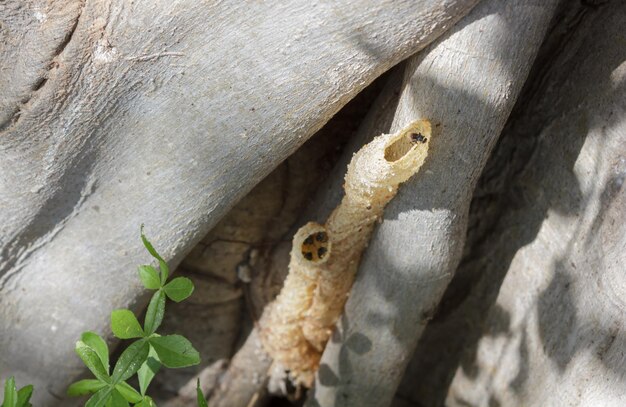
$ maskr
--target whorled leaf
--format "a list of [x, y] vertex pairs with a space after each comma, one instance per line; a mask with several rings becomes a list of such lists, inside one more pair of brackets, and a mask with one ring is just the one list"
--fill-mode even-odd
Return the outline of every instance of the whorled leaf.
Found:
[[180, 335], [170, 335], [155, 337], [149, 339], [150, 343], [154, 348], [159, 357], [160, 362], [167, 367], [172, 368], [186, 367], [198, 364], [200, 361], [199, 353], [198, 352], [187, 339]]
[[118, 310], [114, 310], [111, 315], [111, 327], [115, 336], [121, 339], [127, 339], [140, 338], [144, 336], [144, 332], [138, 320], [132, 311], [125, 309], [120, 309]]
[[115, 385], [115, 389], [122, 395], [125, 400], [131, 403], [139, 403], [142, 399], [142, 395], [134, 388], [127, 383], [123, 381]]
[[143, 225], [141, 225], [141, 238], [145, 247], [152, 256], [159, 261], [159, 266], [161, 273], [161, 285], [164, 285], [167, 280], [169, 273], [169, 267], [165, 261], [154, 248], [153, 246], [146, 237], [143, 232]]
[[123, 351], [118, 360], [113, 371], [112, 378], [114, 384], [116, 384], [126, 380], [135, 374], [148, 357], [149, 349], [149, 344], [145, 339], [141, 339], [134, 342]]
[[27, 385], [18, 390], [17, 399], [17, 407], [29, 407], [33, 406], [29, 402], [32, 395], [33, 391], [34, 390], [33, 385]]
[[17, 407], [18, 395], [14, 377], [10, 377], [5, 381], [4, 392], [4, 400], [1, 407]]
[[141, 366], [137, 373], [139, 382], [140, 389], [140, 393], [144, 396], [149, 385], [156, 374], [160, 370], [161, 366], [158, 356], [154, 349], [150, 344], [150, 348], [147, 360]]
[[66, 392], [68, 396], [79, 396], [96, 393], [98, 391], [102, 388], [108, 385], [108, 384], [102, 381], [94, 379], [85, 379], [73, 383], [69, 386]]
[[194, 286], [192, 281], [188, 278], [184, 277], [177, 277], [172, 280], [163, 287], [163, 289], [166, 294], [171, 300], [176, 302], [180, 302], [187, 298], [192, 294], [194, 290]]
[[140, 278], [143, 284], [146, 289], [159, 289], [161, 286], [161, 282], [157, 270], [153, 267], [149, 265], [143, 265], [138, 267], [138, 271]]
[[147, 309], [144, 323], [144, 327], [145, 335], [148, 336], [156, 332], [156, 331], [162, 322], [165, 310], [165, 300], [166, 300], [164, 292], [161, 290], [157, 290], [153, 295], [151, 299]]
[[110, 380], [108, 372], [105, 368], [97, 352], [91, 347], [82, 341], [78, 341], [76, 344], [75, 350], [78, 355], [88, 368], [94, 375], [98, 379], [104, 382], [110, 382]]
[[88, 331], [81, 334], [81, 341], [94, 350], [98, 356], [106, 370], [107, 374], [108, 374], [110, 366], [109, 365], [109, 352], [108, 347], [105, 341], [97, 334], [93, 332]]
[[110, 399], [113, 388], [110, 386], [106, 386], [101, 389], [94, 394], [87, 402], [84, 407], [105, 407], [107, 403]]

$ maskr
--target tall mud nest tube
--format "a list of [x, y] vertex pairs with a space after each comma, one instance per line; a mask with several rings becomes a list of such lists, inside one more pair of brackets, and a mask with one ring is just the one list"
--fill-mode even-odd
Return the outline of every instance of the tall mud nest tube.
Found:
[[300, 228], [294, 236], [288, 275], [281, 291], [273, 303], [268, 305], [259, 323], [261, 339], [264, 347], [279, 368], [289, 372], [290, 377], [295, 383], [309, 387], [313, 382], [323, 350], [342, 311], [355, 277], [362, 254], [369, 241], [375, 224], [382, 216], [384, 208], [397, 192], [399, 185], [418, 172], [427, 157], [431, 133], [430, 121], [419, 119], [395, 134], [384, 134], [376, 138], [355, 154], [348, 167], [344, 185], [345, 193], [341, 203], [332, 213], [324, 225], [311, 222]]

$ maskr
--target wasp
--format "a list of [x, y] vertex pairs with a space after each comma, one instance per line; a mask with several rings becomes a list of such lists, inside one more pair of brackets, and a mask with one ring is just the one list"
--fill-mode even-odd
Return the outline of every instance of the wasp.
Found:
[[417, 133], [412, 133], [410, 134], [411, 142], [415, 144], [420, 143], [425, 143], [429, 140], [427, 138], [420, 133], [419, 132]]

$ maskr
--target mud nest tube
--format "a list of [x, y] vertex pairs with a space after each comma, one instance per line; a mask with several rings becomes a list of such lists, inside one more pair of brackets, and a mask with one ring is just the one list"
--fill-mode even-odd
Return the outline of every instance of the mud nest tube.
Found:
[[290, 255], [289, 272], [281, 292], [274, 301], [267, 306], [259, 322], [261, 340], [265, 349], [275, 362], [272, 371], [287, 371], [291, 380], [296, 384], [308, 387], [312, 385], [324, 348], [343, 309], [355, 277], [362, 254], [369, 241], [376, 221], [382, 218], [384, 208], [397, 192], [399, 185], [417, 173], [427, 157], [431, 134], [431, 126], [429, 120], [417, 120], [396, 133], [378, 136], [356, 153], [348, 166], [344, 187], [345, 194], [339, 206], [333, 211], [324, 225], [311, 222], [300, 228], [294, 236]]

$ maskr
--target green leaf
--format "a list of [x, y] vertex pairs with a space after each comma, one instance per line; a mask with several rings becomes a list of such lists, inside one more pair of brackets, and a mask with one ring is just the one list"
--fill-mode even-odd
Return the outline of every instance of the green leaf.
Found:
[[113, 389], [111, 393], [111, 397], [108, 402], [107, 401], [106, 407], [129, 407], [129, 403], [126, 400], [116, 388], [114, 389]]
[[164, 285], [167, 280], [169, 272], [169, 268], [167, 264], [163, 258], [157, 252], [152, 245], [145, 236], [143, 232], [143, 225], [141, 225], [141, 237], [144, 245], [149, 252], [153, 257], [159, 261], [159, 265], [161, 273], [161, 285]]
[[5, 381], [4, 392], [4, 399], [2, 407], [17, 407], [18, 398], [18, 394], [16, 386], [14, 377], [10, 377]]
[[163, 260], [162, 258], [154, 248], [153, 246], [146, 237], [143, 231], [144, 227], [142, 223], [140, 230], [141, 238], [145, 247], [149, 252], [152, 256], [158, 260]]
[[134, 407], [156, 407], [156, 405], [152, 399], [148, 396], [144, 396], [143, 400], [139, 403], [137, 405], [136, 403]]
[[194, 290], [194, 286], [191, 280], [185, 277], [177, 277], [164, 286], [164, 290], [166, 294], [172, 301], [179, 302], [187, 298], [191, 295]]
[[94, 394], [87, 402], [84, 407], [104, 407], [110, 399], [113, 388], [109, 386], [105, 386]]
[[17, 407], [28, 407], [32, 405], [29, 402], [33, 392], [33, 385], [26, 385], [19, 390], [17, 396]]
[[99, 380], [91, 379], [85, 379], [73, 383], [68, 387], [67, 392], [67, 396], [80, 396], [95, 393], [102, 388], [108, 385], [108, 384]]
[[125, 339], [140, 338], [144, 336], [144, 332], [134, 313], [126, 309], [120, 309], [112, 312], [111, 317], [111, 324], [112, 330], [115, 336], [121, 339]]
[[150, 346], [149, 354], [147, 359], [142, 365], [138, 371], [138, 376], [141, 395], [145, 395], [145, 394], [150, 383], [156, 374], [159, 370], [161, 366], [158, 356], [156, 352], [152, 346]]
[[169, 274], [169, 267], [165, 261], [161, 259], [160, 261], [159, 259], [159, 268], [161, 272], [161, 285], [164, 285], [167, 281]]
[[110, 382], [108, 372], [105, 368], [97, 352], [91, 347], [82, 341], [78, 341], [76, 344], [75, 350], [78, 355], [89, 369], [94, 375], [98, 379], [105, 382]]
[[140, 393], [136, 391], [133, 387], [126, 383], [123, 381], [115, 385], [115, 389], [121, 394], [126, 401], [133, 403], [137, 403], [141, 401], [143, 397]]
[[200, 381], [198, 377], [197, 382], [197, 406], [200, 407], [208, 407], [208, 404], [200, 387]]
[[153, 267], [149, 265], [143, 265], [139, 266], [138, 270], [140, 278], [143, 284], [146, 289], [159, 289], [161, 286], [161, 282], [157, 270]]
[[161, 290], [157, 290], [153, 295], [151, 299], [147, 309], [145, 318], [144, 327], [145, 335], [148, 336], [154, 333], [162, 323], [163, 318], [165, 310], [165, 293]]
[[108, 347], [105, 341], [97, 334], [93, 332], [87, 331], [82, 334], [81, 339], [83, 343], [84, 343], [95, 351], [104, 366], [108, 375], [109, 369], [109, 352]]
[[191, 343], [185, 338], [179, 335], [169, 335], [167, 336], [163, 336], [150, 338], [149, 341], [157, 353], [162, 364], [170, 368], [186, 367], [198, 364], [200, 360], [198, 351], [194, 349]]
[[147, 341], [143, 339], [134, 342], [123, 351], [118, 360], [115, 366], [112, 377], [113, 383], [116, 384], [129, 378], [137, 372], [137, 371], [147, 358], [149, 351], [149, 345]]

